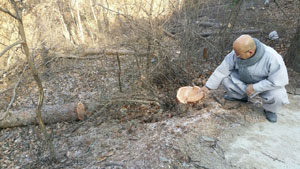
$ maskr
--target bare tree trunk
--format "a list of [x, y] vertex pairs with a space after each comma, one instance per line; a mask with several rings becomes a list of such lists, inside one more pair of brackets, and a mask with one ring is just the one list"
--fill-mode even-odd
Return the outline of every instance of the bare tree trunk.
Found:
[[120, 92], [122, 92], [122, 88], [121, 77], [121, 66], [119, 54], [117, 52], [117, 60], [119, 69], [118, 74], [119, 88]]
[[[110, 26], [109, 28], [110, 23], [108, 17], [108, 11], [106, 10], [102, 10], [103, 12], [103, 18], [105, 26], [105, 30], [106, 32], [110, 32]], [[104, 1], [106, 1], [106, 5], [109, 10], [109, 7], [110, 9], [109, 4], [107, 0]]]
[[78, 39], [78, 35], [79, 33], [77, 27], [78, 29], [77, 21], [75, 16], [73, 12], [72, 6], [72, 2], [70, 2], [70, 13], [72, 17], [75, 27], [73, 29], [72, 24], [71, 22], [69, 27], [71, 34], [71, 35], [75, 35], [73, 36], [75, 43], [76, 41], [77, 45], [80, 40], [80, 36]]
[[94, 4], [93, 0], [90, 0], [90, 4], [92, 13], [95, 21], [96, 25], [98, 25], [98, 20], [96, 16], [94, 8]]
[[[224, 28], [220, 30], [219, 35], [221, 40], [218, 42], [222, 43], [220, 44], [221, 48], [221, 52], [224, 53], [225, 53], [226, 49], [226, 44], [228, 44], [229, 43], [225, 41], [231, 38], [228, 37], [232, 36], [233, 29], [236, 23], [238, 17], [240, 13], [241, 7], [243, 3], [243, 0], [238, 0], [236, 3], [229, 16], [227, 26], [223, 27]], [[203, 34], [202, 36], [204, 36]], [[219, 61], [221, 61], [220, 59]]]
[[66, 19], [64, 12], [63, 8], [62, 10], [62, 5], [60, 4], [58, 4], [58, 11], [60, 15], [60, 19], [63, 27], [65, 31], [63, 32], [65, 33], [63, 33], [66, 38], [74, 45], [75, 45], [74, 41], [73, 40], [70, 27], [67, 20]]
[[153, 33], [152, 16], [153, 10], [153, 6], [154, 0], [151, 0], [150, 9], [149, 9], [150, 11], [149, 12], [148, 21], [150, 29], [148, 33], [148, 39], [147, 37], [148, 43], [148, 47], [147, 51], [148, 53], [146, 65], [147, 74], [147, 78], [149, 76], [150, 70], [151, 59], [153, 54], [152, 53], [153, 37], [152, 39]]
[[79, 8], [79, 1], [77, 0], [75, 0], [75, 5], [77, 16], [78, 25], [77, 26], [79, 30], [79, 35], [82, 43], [86, 42], [85, 41], [84, 34], [83, 32], [81, 20]]
[[34, 65], [33, 59], [29, 51], [29, 48], [27, 44], [26, 37], [22, 20], [22, 16], [19, 14], [19, 10], [14, 0], [10, 0], [11, 3], [15, 11], [18, 23], [18, 25], [19, 33], [21, 37], [23, 42], [22, 44], [28, 63], [35, 81], [36, 81], [37, 84], [39, 89], [39, 98], [37, 107], [36, 112], [36, 117], [41, 129], [42, 133], [43, 133], [50, 151], [50, 155], [52, 160], [55, 160], [56, 158], [54, 150], [54, 147], [46, 130], [44, 123], [42, 119], [41, 113], [41, 109], [43, 104], [44, 99], [44, 95], [42, 83], [37, 71]]
[[295, 71], [300, 72], [300, 40], [300, 25], [299, 25], [295, 34], [291, 41], [291, 44], [288, 50], [287, 55], [285, 61], [286, 59], [287, 66], [293, 68]]

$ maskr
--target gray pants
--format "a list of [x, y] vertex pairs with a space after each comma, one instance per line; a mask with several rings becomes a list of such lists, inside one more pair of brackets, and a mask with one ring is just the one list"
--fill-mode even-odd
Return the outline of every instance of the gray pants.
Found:
[[[274, 113], [278, 112], [279, 108], [283, 106], [284, 104], [288, 104], [289, 103], [287, 93], [285, 88], [284, 87], [273, 90], [267, 91], [260, 93], [259, 94], [263, 101], [263, 108], [268, 111], [274, 112]], [[239, 99], [246, 97], [247, 95], [245, 92], [247, 85], [241, 81], [237, 81], [236, 79], [233, 81], [230, 76], [228, 77], [226, 77], [222, 82], [223, 85], [226, 91], [229, 96], [234, 98]]]

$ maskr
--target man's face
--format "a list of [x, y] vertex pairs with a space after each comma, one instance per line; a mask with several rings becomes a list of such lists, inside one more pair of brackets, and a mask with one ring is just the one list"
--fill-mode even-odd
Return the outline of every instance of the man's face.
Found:
[[235, 49], [234, 50], [237, 57], [243, 59], [247, 59], [251, 57], [252, 56], [252, 52], [249, 50]]

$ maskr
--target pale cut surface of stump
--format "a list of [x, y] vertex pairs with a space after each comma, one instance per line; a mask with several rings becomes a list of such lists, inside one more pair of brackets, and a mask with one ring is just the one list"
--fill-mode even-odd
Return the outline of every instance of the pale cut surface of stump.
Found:
[[177, 111], [184, 113], [188, 111], [190, 107], [191, 104], [194, 104], [200, 101], [204, 98], [204, 93], [201, 89], [200, 87], [196, 86], [186, 86], [178, 89], [177, 93], [176, 98], [178, 102], [177, 107]]
[[194, 103], [200, 101], [204, 96], [204, 94], [200, 87], [196, 86], [187, 86], [179, 88], [177, 92], [177, 96], [176, 97], [179, 102], [180, 103], [185, 104], [190, 103]]

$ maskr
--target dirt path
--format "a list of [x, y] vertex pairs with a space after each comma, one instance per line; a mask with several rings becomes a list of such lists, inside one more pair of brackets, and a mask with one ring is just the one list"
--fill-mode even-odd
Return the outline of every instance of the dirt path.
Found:
[[299, 159], [300, 155], [300, 146], [299, 142], [300, 138], [300, 98], [299, 96], [289, 95], [291, 104], [283, 107], [278, 114], [278, 123], [273, 124], [266, 121], [258, 123], [256, 123], [249, 127], [240, 128], [233, 131], [229, 131], [225, 133], [219, 138], [220, 144], [224, 149], [226, 162], [227, 161], [231, 166], [246, 169], [262, 168], [267, 169], [295, 169], [300, 168], [300, 163]]

